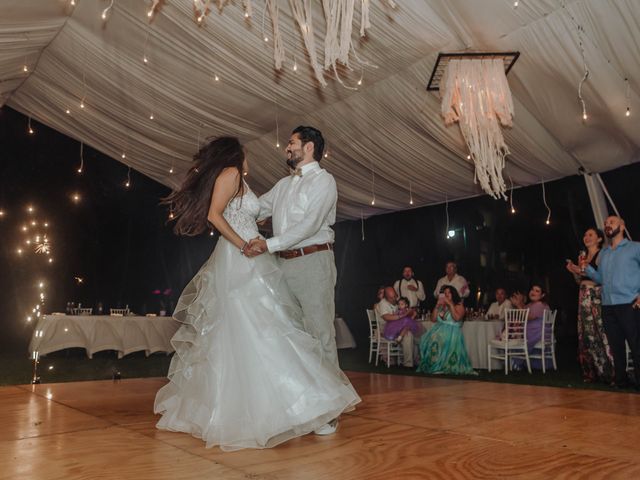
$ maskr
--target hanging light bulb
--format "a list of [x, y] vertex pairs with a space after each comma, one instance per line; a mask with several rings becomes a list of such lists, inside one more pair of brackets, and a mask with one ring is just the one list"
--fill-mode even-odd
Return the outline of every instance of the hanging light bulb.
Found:
[[146, 53], [143, 57], [143, 62], [144, 64], [148, 64], [148, 59], [146, 55]]
[[76, 4], [75, 0], [71, 0], [70, 3], [71, 6], [75, 6]]
[[280, 146], [280, 144], [278, 140], [276, 143], [276, 148], [279, 148]]
[[169, 168], [169, 173], [172, 174], [174, 173], [174, 168], [172, 165], [170, 169]]
[[85, 108], [84, 98], [83, 98], [80, 103], [80, 108], [83, 109]]
[[154, 12], [154, 10], [152, 9], [148, 11], [147, 14], [148, 18], [151, 18], [153, 16]]
[[154, 115], [152, 112], [149, 117], [150, 120], [154, 120]]
[[626, 110], [625, 116], [628, 117], [630, 116], [630, 107], [627, 107]]
[[371, 205], [374, 206], [375, 204], [375, 199], [374, 197], [371, 201]]
[[219, 77], [220, 76], [216, 75], [215, 74], [214, 79], [216, 82], [219, 81]]
[[519, 2], [517, 1], [518, 0], [514, 1], [514, 8], [517, 8], [519, 6]]
[[111, 9], [113, 6], [114, 0], [111, 0], [110, 4], [104, 9], [101, 15], [102, 20], [106, 20], [108, 15], [109, 14]]
[[244, 14], [244, 18], [249, 18], [250, 16], [248, 12], [249, 11], [245, 11]]
[[169, 215], [169, 219], [173, 219], [174, 217], [174, 216], [173, 212], [170, 212]]
[[582, 118], [585, 122], [588, 118], [588, 116], [586, 112], [587, 111], [583, 112]]
[[298, 68], [296, 59], [294, 57], [293, 71], [296, 72]]
[[265, 42], [268, 42], [269, 40], [269, 38], [265, 36], [264, 39]]
[[29, 71], [28, 69], [28, 65], [27, 67], [26, 62], [23, 66], [23, 72], [27, 73]]
[[515, 215], [516, 211], [514, 207], [511, 207], [511, 210], [510, 210], [513, 215], [514, 213]]
[[68, 115], [70, 115], [71, 112], [69, 108], [66, 108], [65, 113]]
[[124, 159], [126, 158], [126, 154], [124, 152], [121, 154], [121, 158]]

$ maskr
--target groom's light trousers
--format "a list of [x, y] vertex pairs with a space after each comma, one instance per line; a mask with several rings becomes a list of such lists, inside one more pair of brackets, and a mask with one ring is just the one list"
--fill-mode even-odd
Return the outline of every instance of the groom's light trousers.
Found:
[[280, 259], [280, 265], [286, 281], [292, 293], [301, 306], [303, 314], [301, 329], [305, 331], [321, 342], [323, 352], [323, 360], [331, 363], [339, 368], [336, 343], [334, 322], [335, 318], [335, 301], [336, 269], [333, 251], [328, 250], [290, 259]]

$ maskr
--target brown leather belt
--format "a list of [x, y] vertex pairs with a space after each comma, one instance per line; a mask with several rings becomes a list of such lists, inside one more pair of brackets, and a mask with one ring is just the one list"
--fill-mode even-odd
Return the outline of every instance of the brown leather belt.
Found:
[[281, 258], [286, 259], [290, 259], [299, 257], [307, 255], [321, 251], [329, 250], [333, 250], [333, 244], [329, 243], [325, 243], [323, 244], [312, 245], [305, 247], [301, 248], [292, 250], [285, 250], [278, 253]]

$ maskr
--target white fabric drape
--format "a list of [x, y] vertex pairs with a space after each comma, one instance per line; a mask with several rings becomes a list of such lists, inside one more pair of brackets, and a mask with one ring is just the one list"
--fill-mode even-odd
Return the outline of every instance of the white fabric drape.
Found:
[[600, 174], [583, 174], [592, 209], [596, 226], [601, 229], [603, 228], [604, 222], [609, 214], [607, 204], [599, 181], [597, 177]]
[[[338, 217], [353, 218], [409, 208], [408, 180], [412, 181], [414, 207], [481, 194], [458, 127], [445, 128], [439, 114], [439, 99], [424, 90], [439, 51], [517, 50], [523, 53], [508, 77], [514, 101], [514, 128], [503, 132], [511, 153], [506, 160], [506, 171], [518, 186], [575, 174], [580, 164], [592, 172], [600, 172], [638, 161], [640, 146], [636, 117], [640, 114], [640, 2], [633, 0], [542, 0], [521, 3], [517, 10], [504, 0], [462, 1], [436, 0], [404, 0], [392, 8], [387, 0], [358, 1], [351, 40], [357, 58], [379, 68], [363, 66], [350, 56], [350, 69], [339, 65], [336, 71], [346, 88], [324, 71], [327, 87], [321, 87], [306, 53], [299, 23], [292, 17], [289, 2], [279, 2], [278, 22], [284, 56], [280, 73], [274, 70], [273, 40], [265, 43], [262, 25], [263, 2], [254, 2], [253, 16], [246, 20], [241, 2], [228, 2], [221, 13], [215, 7], [199, 27], [194, 20], [192, 0], [165, 0], [149, 22], [147, 15], [151, 2], [117, 0], [106, 23], [99, 16], [106, 3], [78, 0], [74, 10], [67, 0], [0, 0], [0, 101], [98, 150], [167, 185], [177, 186], [197, 148], [209, 135], [236, 134], [247, 146], [252, 169], [248, 180], [257, 192], [264, 192], [286, 172], [282, 147], [290, 130], [301, 123], [320, 127], [328, 141], [329, 155], [322, 163], [336, 178], [339, 191]], [[290, 0], [311, 15], [318, 65], [325, 65], [323, 42], [326, 28], [321, 1]], [[588, 123], [582, 123], [576, 87], [583, 71], [575, 26], [568, 13], [584, 26], [585, 52], [591, 73], [583, 91], [589, 115]], [[625, 117], [624, 77], [629, 79], [632, 117]], [[371, 166], [375, 167], [375, 207], [370, 206]], [[265, 34], [272, 37], [269, 10], [265, 10]], [[364, 39], [360, 38], [360, 21], [372, 24]], [[369, 13], [362, 19], [359, 10], [366, 3]], [[84, 96], [86, 109], [78, 108]], [[26, 60], [30, 71], [21, 71]]]

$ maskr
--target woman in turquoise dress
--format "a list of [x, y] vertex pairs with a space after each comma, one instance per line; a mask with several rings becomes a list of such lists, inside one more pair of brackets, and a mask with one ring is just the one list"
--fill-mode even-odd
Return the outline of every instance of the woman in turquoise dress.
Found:
[[436, 374], [473, 375], [477, 374], [472, 367], [465, 345], [461, 328], [464, 315], [464, 307], [457, 291], [453, 286], [445, 285], [441, 290], [437, 304], [432, 313], [431, 320], [435, 325], [421, 337], [420, 350], [421, 357], [417, 372]]

